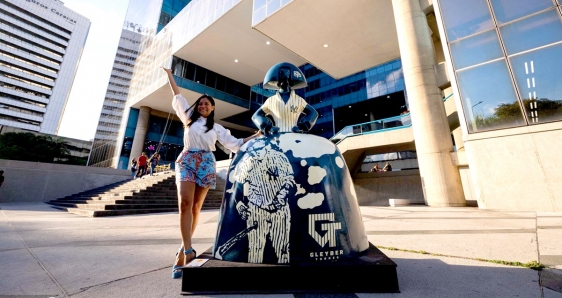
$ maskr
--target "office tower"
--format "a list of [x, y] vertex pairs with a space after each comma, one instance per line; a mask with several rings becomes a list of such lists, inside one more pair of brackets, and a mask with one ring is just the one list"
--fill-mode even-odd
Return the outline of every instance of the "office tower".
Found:
[[64, 6], [63, 2], [56, 0], [1, 0], [0, 6], [0, 124], [50, 134], [56, 134], [60, 124], [90, 27], [90, 20]]
[[118, 138], [119, 129], [123, 119], [125, 103], [127, 98], [135, 61], [138, 55], [138, 50], [141, 38], [141, 35], [135, 25], [125, 21], [120, 38], [113, 66], [96, 131], [89, 160], [88, 161], [88, 166], [104, 167], [114, 167], [115, 150]]

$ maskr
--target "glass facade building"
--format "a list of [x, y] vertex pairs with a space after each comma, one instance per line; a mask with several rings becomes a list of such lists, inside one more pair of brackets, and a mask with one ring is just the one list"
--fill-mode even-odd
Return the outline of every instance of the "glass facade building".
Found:
[[[283, 61], [297, 65], [307, 77], [308, 87], [295, 91], [319, 112], [319, 117], [310, 133], [329, 138], [341, 148], [355, 183], [366, 189], [379, 191], [394, 198], [413, 195], [412, 201], [433, 206], [465, 206], [468, 200], [477, 201], [480, 207], [519, 208], [497, 199], [512, 193], [527, 194], [531, 185], [562, 207], [562, 189], [548, 178], [557, 176], [550, 169], [562, 167], [558, 160], [547, 154], [560, 146], [559, 137], [562, 130], [562, 88], [560, 68], [562, 53], [562, 8], [559, 0], [488, 0], [378, 1], [351, 4], [346, 1], [334, 1], [329, 5], [312, 7], [307, 1], [270, 0], [131, 0], [126, 24], [142, 35], [125, 107], [128, 113], [120, 127], [116, 154], [119, 160], [119, 168], [127, 168], [130, 156], [159, 151], [168, 164], [182, 148], [182, 126], [170, 110], [170, 91], [160, 67], [171, 67], [182, 94], [191, 102], [202, 94], [209, 94], [217, 100], [217, 120], [236, 136], [244, 137], [256, 130], [250, 116], [274, 93], [261, 87], [262, 78], [271, 66]], [[366, 169], [371, 163], [393, 161], [393, 169], [409, 173], [384, 173], [406, 189], [389, 188]], [[545, 204], [525, 195], [515, 203], [538, 211]], [[529, 174], [523, 173], [524, 178], [510, 176], [521, 163], [529, 165]], [[217, 160], [227, 158], [229, 152], [217, 149]], [[354, 22], [339, 18], [343, 10]], [[288, 31], [287, 23], [297, 27]]]
[[560, 3], [549, 0], [524, 1], [478, 0], [464, 1], [440, 0], [441, 12], [446, 33], [447, 43], [451, 53], [454, 72], [457, 79], [468, 128], [470, 133], [514, 127], [531, 125], [562, 120], [562, 68], [562, 27]]

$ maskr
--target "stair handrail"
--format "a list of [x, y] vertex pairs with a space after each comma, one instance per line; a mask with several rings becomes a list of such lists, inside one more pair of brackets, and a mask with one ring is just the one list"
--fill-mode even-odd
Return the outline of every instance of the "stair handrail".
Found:
[[[340, 131], [329, 139], [332, 142], [336, 141], [335, 144], [338, 144], [342, 141], [348, 137], [378, 132], [387, 131], [409, 127], [411, 126], [411, 121], [410, 112], [404, 114], [387, 118], [375, 120], [367, 122], [349, 125], [340, 130]], [[399, 119], [402, 121], [402, 125], [384, 128], [384, 124]], [[380, 124], [382, 128], [377, 128], [370, 130], [363, 130], [363, 127], [371, 126], [372, 128], [373, 124]], [[359, 127], [360, 129], [359, 133], [354, 133], [353, 131], [354, 127]]]

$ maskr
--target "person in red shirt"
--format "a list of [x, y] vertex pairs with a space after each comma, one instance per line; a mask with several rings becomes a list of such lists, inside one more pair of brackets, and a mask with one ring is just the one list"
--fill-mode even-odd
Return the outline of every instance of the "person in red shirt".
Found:
[[141, 156], [138, 157], [138, 169], [136, 175], [137, 178], [141, 178], [146, 174], [147, 168], [147, 161], [148, 159], [145, 152], [143, 152], [142, 151]]

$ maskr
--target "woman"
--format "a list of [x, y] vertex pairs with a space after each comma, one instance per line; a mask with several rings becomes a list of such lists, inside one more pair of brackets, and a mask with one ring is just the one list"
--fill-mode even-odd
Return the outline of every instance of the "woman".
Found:
[[136, 158], [133, 158], [131, 162], [131, 166], [132, 178], [133, 180], [135, 177], [135, 176], [137, 168], [137, 162]]
[[376, 163], [373, 168], [372, 168], [370, 172], [380, 172], [380, 169], [378, 163]]
[[151, 169], [150, 176], [153, 176], [155, 169], [158, 164], [159, 160], [159, 154], [155, 152], [149, 160], [150, 165]]
[[386, 163], [383, 169], [383, 172], [392, 171], [392, 168], [389, 162], [386, 162]]
[[175, 164], [179, 206], [180, 224], [180, 229], [182, 240], [182, 245], [176, 256], [176, 263], [173, 267], [172, 278], [180, 278], [182, 274], [181, 268], [196, 257], [196, 253], [192, 246], [192, 236], [196, 227], [203, 202], [209, 189], [215, 188], [216, 180], [215, 158], [212, 152], [216, 150], [215, 146], [216, 140], [230, 150], [235, 152], [246, 142], [260, 135], [260, 132], [243, 139], [238, 139], [232, 136], [229, 130], [214, 122], [214, 115], [215, 103], [213, 98], [207, 95], [202, 95], [191, 107], [181, 94], [170, 69], [163, 69], [167, 74], [170, 86], [174, 94], [172, 106], [184, 125], [184, 148], [178, 157]]

